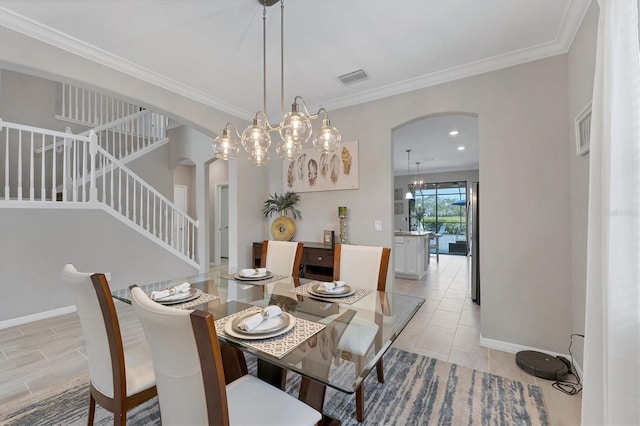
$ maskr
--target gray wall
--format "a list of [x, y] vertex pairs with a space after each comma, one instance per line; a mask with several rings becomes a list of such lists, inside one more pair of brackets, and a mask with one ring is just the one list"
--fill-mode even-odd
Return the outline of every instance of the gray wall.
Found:
[[[305, 241], [319, 241], [327, 223], [335, 222], [336, 206], [345, 204], [350, 210], [349, 221], [351, 240], [359, 244], [391, 246], [393, 225], [392, 130], [407, 122], [430, 114], [454, 112], [477, 114], [479, 121], [479, 176], [483, 186], [481, 226], [483, 233], [480, 262], [483, 275], [481, 332], [483, 339], [563, 352], [572, 327], [571, 310], [567, 301], [571, 299], [570, 193], [567, 151], [571, 143], [567, 99], [567, 57], [561, 55], [331, 112], [332, 123], [342, 131], [343, 140], [359, 139], [360, 186], [358, 190], [309, 193], [301, 194], [301, 210], [305, 219], [299, 224], [298, 239]], [[376, 218], [382, 220], [382, 231], [373, 231]]]
[[[571, 261], [572, 277], [571, 281], [572, 289], [572, 333], [584, 334], [586, 293], [587, 241], [588, 182], [589, 176], [589, 154], [582, 156], [576, 156], [575, 133], [575, 128], [570, 125], [570, 142], [568, 149], [570, 180], [571, 235], [572, 255]], [[568, 92], [569, 118], [572, 122], [592, 98], [595, 63], [598, 15], [598, 6], [596, 1], [592, 2], [568, 54]], [[572, 350], [578, 364], [582, 366], [583, 356], [583, 339], [574, 337], [574, 343]]]
[[12, 319], [74, 305], [71, 295], [64, 286], [60, 278], [60, 273], [64, 264], [73, 263], [78, 270], [86, 272], [112, 272], [110, 284], [112, 289], [123, 289], [135, 283], [140, 284], [195, 274], [195, 269], [106, 213], [100, 210], [52, 209], [0, 209], [0, 316], [0, 322]]
[[[337, 229], [337, 205], [348, 205], [350, 238], [354, 243], [391, 246], [393, 233], [393, 190], [391, 133], [394, 128], [417, 118], [435, 113], [462, 112], [477, 114], [479, 121], [480, 149], [480, 177], [483, 187], [481, 266], [483, 273], [482, 335], [485, 340], [565, 352], [574, 319], [570, 302], [573, 298], [573, 248], [571, 185], [572, 175], [569, 151], [574, 145], [571, 132], [573, 119], [568, 100], [568, 55], [561, 55], [331, 112], [332, 123], [341, 129], [344, 141], [359, 139], [360, 186], [357, 190], [302, 193], [300, 207], [305, 219], [298, 223], [298, 241], [321, 241], [323, 229]], [[74, 80], [89, 81], [172, 113], [213, 135], [230, 119], [242, 127], [242, 123], [205, 105], [187, 99], [15, 33], [0, 27], [0, 59], [17, 66], [26, 66]], [[229, 164], [231, 224], [231, 263], [246, 264], [250, 258], [250, 242], [267, 235], [268, 223], [258, 212], [269, 192], [282, 191], [281, 162], [274, 159], [268, 168], [253, 167], [243, 158]], [[376, 219], [382, 220], [383, 230], [376, 233], [373, 227]], [[511, 200], [505, 207], [504, 198]]]

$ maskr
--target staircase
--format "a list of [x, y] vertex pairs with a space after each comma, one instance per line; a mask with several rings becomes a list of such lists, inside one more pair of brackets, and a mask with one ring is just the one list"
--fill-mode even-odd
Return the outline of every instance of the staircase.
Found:
[[75, 134], [0, 121], [0, 158], [4, 157], [4, 172], [0, 179], [3, 183], [0, 207], [73, 208], [101, 209], [179, 257], [195, 268], [199, 267], [195, 246], [198, 222], [180, 210], [171, 202], [127, 167], [127, 163], [168, 142], [166, 135], [168, 120], [162, 115], [94, 92], [61, 84], [62, 93], [59, 119], [96, 127], [83, 133]]

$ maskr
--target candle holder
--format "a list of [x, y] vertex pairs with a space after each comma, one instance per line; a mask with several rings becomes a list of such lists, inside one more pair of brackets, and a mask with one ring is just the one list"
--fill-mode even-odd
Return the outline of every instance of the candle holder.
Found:
[[347, 230], [346, 221], [347, 211], [347, 207], [342, 206], [338, 208], [338, 216], [340, 220], [339, 229], [339, 240], [340, 244], [348, 244], [347, 237]]

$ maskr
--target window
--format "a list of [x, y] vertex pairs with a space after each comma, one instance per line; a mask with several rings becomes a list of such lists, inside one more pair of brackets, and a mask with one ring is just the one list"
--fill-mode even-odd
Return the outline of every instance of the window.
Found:
[[461, 182], [447, 182], [426, 184], [424, 189], [416, 191], [414, 199], [409, 201], [409, 226], [412, 231], [422, 230], [440, 233], [440, 253], [449, 253], [450, 244], [466, 243], [467, 228], [466, 211], [467, 185], [465, 180]]

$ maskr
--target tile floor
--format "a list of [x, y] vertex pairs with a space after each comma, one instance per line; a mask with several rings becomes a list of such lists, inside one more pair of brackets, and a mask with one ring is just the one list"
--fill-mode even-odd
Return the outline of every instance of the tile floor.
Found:
[[[552, 382], [536, 378], [525, 373], [516, 366], [513, 354], [484, 348], [479, 345], [480, 313], [481, 307], [472, 303], [469, 297], [469, 265], [466, 257], [460, 256], [441, 255], [439, 263], [432, 258], [427, 274], [422, 280], [395, 279], [395, 292], [422, 296], [427, 300], [393, 345], [398, 348], [529, 383], [541, 386], [552, 425], [580, 425], [581, 397], [565, 395], [551, 387]], [[0, 416], [22, 405], [26, 405], [54, 390], [57, 384], [65, 383], [74, 378], [83, 379], [87, 373], [87, 359], [77, 314], [73, 313], [0, 331]], [[129, 306], [116, 301], [125, 346], [135, 344], [143, 338], [138, 320]]]
[[481, 313], [481, 306], [473, 303], [470, 297], [470, 262], [466, 256], [440, 255], [440, 262], [435, 262], [435, 256], [431, 257], [426, 276], [422, 280], [395, 279], [395, 292], [419, 296], [426, 299], [425, 303], [402, 333], [394, 343], [397, 348], [513, 379], [541, 386], [550, 418], [551, 425], [580, 425], [581, 395], [571, 396], [562, 393], [551, 387], [553, 382], [532, 376], [524, 372], [516, 365], [514, 354], [485, 348], [479, 345]]

